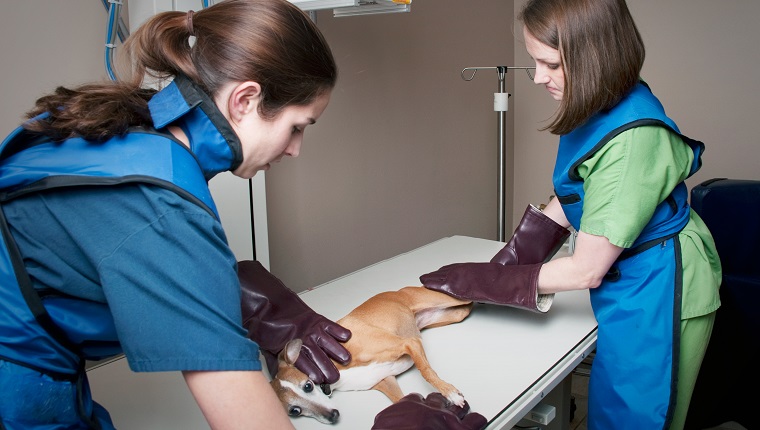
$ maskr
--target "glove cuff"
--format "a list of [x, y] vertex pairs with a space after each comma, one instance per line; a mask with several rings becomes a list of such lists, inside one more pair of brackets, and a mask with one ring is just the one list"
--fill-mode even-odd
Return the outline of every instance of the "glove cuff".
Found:
[[557, 223], [532, 205], [528, 205], [521, 220], [509, 241], [491, 260], [491, 262], [507, 265], [543, 263], [551, 259], [570, 235], [570, 231]]
[[545, 313], [549, 310], [553, 303], [554, 297], [554, 293], [549, 294], [537, 294], [536, 305], [536, 311], [541, 313]]

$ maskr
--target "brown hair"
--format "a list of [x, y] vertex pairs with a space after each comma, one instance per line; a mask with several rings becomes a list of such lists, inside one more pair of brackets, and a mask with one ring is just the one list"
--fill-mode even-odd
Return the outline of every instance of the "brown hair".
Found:
[[226, 0], [191, 14], [174, 11], [154, 15], [130, 35], [123, 46], [120, 59], [126, 60], [127, 69], [119, 72], [117, 81], [87, 84], [74, 89], [60, 87], [53, 93], [37, 100], [36, 105], [27, 115], [30, 119], [44, 112], [50, 113], [50, 120], [28, 122], [24, 127], [59, 139], [80, 136], [90, 139], [101, 139], [124, 133], [131, 126], [152, 125], [146, 103], [156, 90], [143, 87], [146, 78], [154, 78], [161, 82], [183, 73], [212, 96], [227, 82], [256, 81], [262, 86], [262, 101], [258, 112], [265, 118], [274, 118], [285, 106], [310, 104], [316, 97], [334, 88], [337, 77], [337, 68], [331, 51], [321, 32], [305, 13], [286, 0]]
[[528, 0], [519, 16], [527, 31], [540, 42], [559, 51], [565, 78], [563, 96], [557, 115], [551, 123], [543, 129], [559, 135], [568, 133], [585, 122], [596, 113], [612, 108], [638, 83], [645, 56], [643, 41], [624, 0]]

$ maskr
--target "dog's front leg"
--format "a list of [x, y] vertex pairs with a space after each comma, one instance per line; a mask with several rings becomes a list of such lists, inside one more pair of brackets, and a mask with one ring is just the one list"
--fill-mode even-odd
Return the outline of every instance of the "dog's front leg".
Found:
[[387, 396], [394, 404], [401, 399], [404, 395], [397, 381], [395, 376], [389, 375], [383, 379], [371, 388], [381, 392]]
[[416, 366], [425, 380], [429, 382], [434, 387], [450, 401], [460, 407], [464, 407], [464, 397], [458, 389], [452, 385], [442, 380], [432, 368], [429, 363], [424, 351], [421, 338], [411, 338], [406, 340], [405, 347], [407, 354], [411, 356]]

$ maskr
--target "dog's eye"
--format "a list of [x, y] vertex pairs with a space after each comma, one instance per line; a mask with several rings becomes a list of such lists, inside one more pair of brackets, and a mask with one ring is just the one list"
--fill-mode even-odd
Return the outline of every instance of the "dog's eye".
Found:
[[288, 412], [289, 416], [291, 416], [295, 417], [300, 416], [302, 412], [301, 408], [296, 406], [293, 406], [289, 408]]
[[310, 381], [308, 381], [304, 384], [303, 389], [306, 393], [309, 393], [313, 391], [314, 387], [313, 383]]

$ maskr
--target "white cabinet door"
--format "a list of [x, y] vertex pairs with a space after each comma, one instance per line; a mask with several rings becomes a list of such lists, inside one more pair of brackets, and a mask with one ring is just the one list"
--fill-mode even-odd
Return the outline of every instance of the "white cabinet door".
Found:
[[255, 259], [261, 262], [264, 267], [269, 268], [269, 256], [266, 205], [265, 176], [264, 172], [260, 172], [251, 180], [245, 180], [237, 177], [228, 171], [214, 177], [209, 183], [211, 191], [230, 245], [238, 260], [246, 260]]

